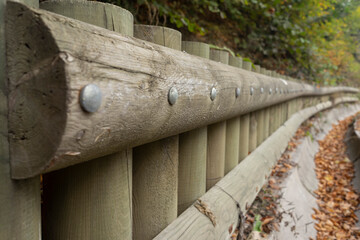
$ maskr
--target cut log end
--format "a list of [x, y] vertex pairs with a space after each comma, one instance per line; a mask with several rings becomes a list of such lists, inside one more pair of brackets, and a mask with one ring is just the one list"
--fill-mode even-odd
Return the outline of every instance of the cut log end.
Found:
[[[51, 35], [42, 24], [40, 19], [36, 15], [25, 6], [18, 3], [9, 2], [7, 8], [7, 57], [9, 88], [9, 134], [12, 178], [23, 178], [32, 176], [42, 172], [43, 168], [52, 163], [43, 162], [51, 158], [60, 142], [62, 134], [64, 130], [66, 121], [66, 88], [64, 68], [64, 55], [60, 54], [53, 40]], [[22, 36], [21, 38], [15, 36]]]

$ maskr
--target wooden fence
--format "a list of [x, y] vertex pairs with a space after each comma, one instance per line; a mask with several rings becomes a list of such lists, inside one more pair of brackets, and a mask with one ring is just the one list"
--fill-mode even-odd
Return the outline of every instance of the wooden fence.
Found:
[[316, 87], [265, 69], [204, 43], [182, 41], [179, 31], [157, 26], [134, 25], [132, 13], [114, 5], [88, 1], [51, 0], [39, 3], [35, 0], [22, 3], [1, 0], [0, 11], [2, 18], [0, 24], [2, 36], [0, 40], [1, 93], [0, 204], [0, 239], [136, 239], [226, 239], [241, 223], [242, 216], [251, 204], [292, 135], [303, 121], [318, 112], [342, 103], [356, 102], [358, 89], [347, 87]]

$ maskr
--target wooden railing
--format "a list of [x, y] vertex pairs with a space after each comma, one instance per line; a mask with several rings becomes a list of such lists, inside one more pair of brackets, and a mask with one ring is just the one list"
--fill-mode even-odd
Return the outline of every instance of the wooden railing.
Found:
[[[205, 239], [224, 239], [241, 224], [241, 217], [253, 200], [268, 176], [271, 168], [287, 145], [288, 140], [302, 122], [317, 112], [341, 103], [357, 101], [358, 89], [347, 87], [316, 87], [265, 69], [203, 43], [182, 41], [179, 31], [157, 26], [133, 25], [133, 18], [130, 12], [116, 6], [97, 2], [56, 0], [41, 2], [39, 11], [36, 3], [26, 2], [27, 6], [14, 2], [6, 2], [6, 69], [8, 84], [1, 84], [5, 104], [1, 106], [3, 129], [1, 139], [4, 162], [1, 173], [1, 195], [0, 239], [7, 239], [58, 239]], [[40, 198], [40, 175], [42, 179], [42, 198]]]

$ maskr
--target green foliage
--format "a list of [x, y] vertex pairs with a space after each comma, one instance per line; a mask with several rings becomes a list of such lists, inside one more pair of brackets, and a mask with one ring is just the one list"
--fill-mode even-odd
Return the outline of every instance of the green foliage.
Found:
[[169, 0], [139, 0], [135, 1], [113, 0], [103, 0], [123, 7], [131, 11], [136, 16], [136, 22], [148, 24], [163, 25], [179, 29], [185, 38], [207, 42], [220, 46], [227, 46], [226, 50], [233, 55], [247, 56], [269, 69], [298, 78], [308, 79], [317, 83], [328, 85], [335, 85], [339, 83], [349, 81], [349, 79], [360, 81], [360, 1], [350, 0], [185, 0], [181, 1]]
[[253, 227], [253, 231], [261, 232], [262, 221], [261, 220], [261, 216], [257, 214], [255, 217], [255, 221]]
[[310, 137], [310, 138], [313, 143], [314, 139], [314, 138], [311, 132], [310, 131], [306, 131], [305, 135], [308, 137]]

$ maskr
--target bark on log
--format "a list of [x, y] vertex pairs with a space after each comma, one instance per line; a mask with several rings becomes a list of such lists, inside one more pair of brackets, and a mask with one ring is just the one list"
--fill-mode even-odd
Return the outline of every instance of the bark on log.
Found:
[[[45, 11], [32, 9], [15, 2], [8, 2], [8, 22], [12, 41], [8, 48], [8, 69], [9, 83], [10, 152], [13, 178], [26, 178], [120, 151], [122, 149], [143, 144], [227, 119], [303, 95], [318, 95], [342, 91], [357, 92], [357, 89], [341, 87], [333, 88], [317, 88], [266, 76], [190, 55], [185, 53], [133, 38]], [[98, 85], [102, 93], [102, 105], [96, 113], [85, 113], [79, 105], [79, 91], [89, 83]], [[260, 94], [260, 82], [266, 92], [271, 88], [296, 89], [299, 91], [283, 94]], [[170, 106], [167, 98], [170, 87], [176, 87], [179, 95], [177, 102]], [[210, 89], [216, 86], [217, 96], [213, 102], [210, 98]], [[241, 96], [236, 99], [234, 92], [237, 87], [243, 88]], [[248, 86], [252, 86], [255, 92], [251, 95]]]

